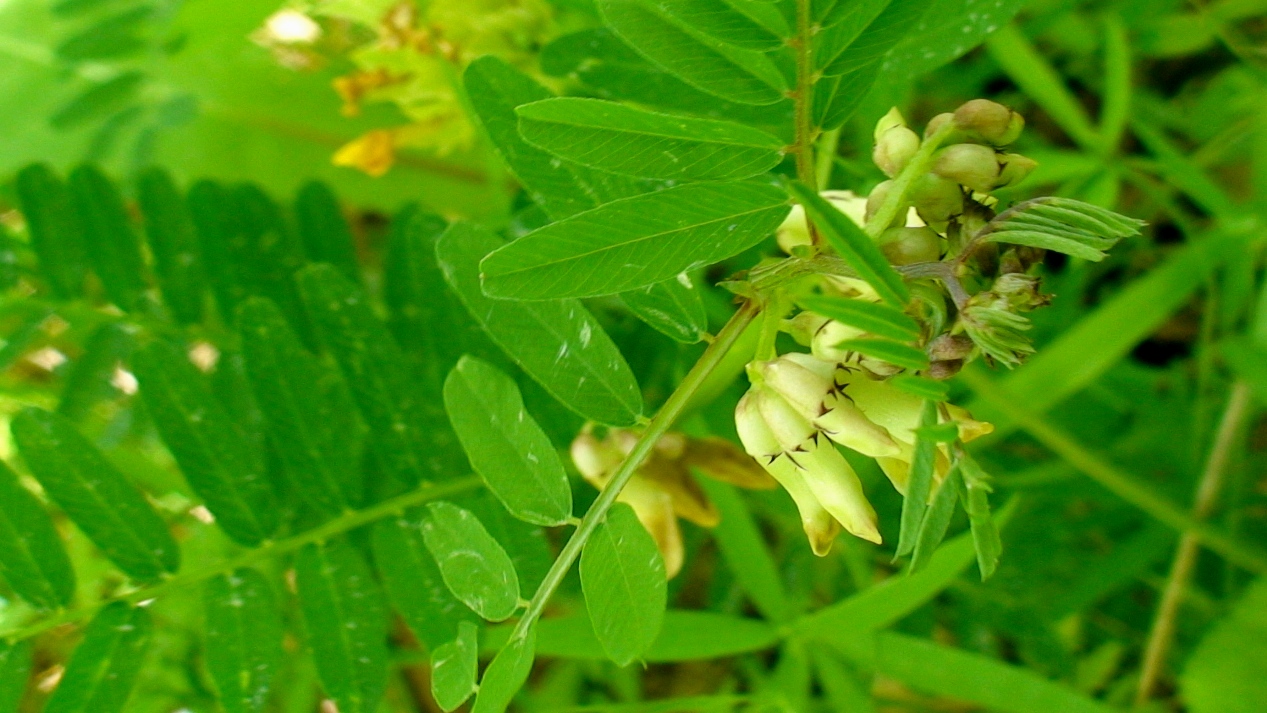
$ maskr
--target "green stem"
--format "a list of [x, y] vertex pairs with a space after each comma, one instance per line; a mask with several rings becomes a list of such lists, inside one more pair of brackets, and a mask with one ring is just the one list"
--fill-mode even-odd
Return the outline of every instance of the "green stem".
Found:
[[872, 217], [866, 223], [865, 230], [870, 237], [877, 239], [893, 222], [900, 211], [906, 207], [906, 196], [915, 181], [929, 171], [932, 166], [934, 155], [944, 141], [956, 128], [953, 122], [946, 122], [935, 133], [925, 139], [916, 153], [893, 181], [883, 203]]
[[796, 86], [793, 92], [795, 133], [794, 146], [798, 179], [814, 191], [818, 190], [817, 171], [814, 155], [815, 130], [813, 124], [813, 89], [816, 81], [813, 70], [813, 47], [810, 23], [811, 13], [810, 0], [797, 0], [796, 7], [797, 21], [796, 36], [790, 41], [796, 55]]
[[161, 582], [75, 608], [62, 610], [56, 615], [33, 624], [6, 632], [0, 632], [0, 640], [16, 641], [32, 637], [62, 625], [87, 619], [109, 604], [120, 601], [132, 604], [152, 599], [172, 590], [192, 585], [255, 563], [295, 551], [306, 545], [327, 540], [363, 526], [400, 513], [407, 509], [433, 500], [456, 495], [479, 487], [483, 484], [479, 477], [471, 476], [449, 483], [431, 485], [425, 484], [417, 490], [397, 496], [362, 510], [347, 512], [312, 529], [287, 538], [268, 542], [215, 565], [192, 571], [181, 572]]
[[835, 162], [841, 133], [841, 127], [824, 132], [820, 137], [818, 143], [816, 161], [816, 173], [817, 185], [824, 190], [830, 188], [830, 179]]
[[648, 425], [635, 446], [619, 467], [587, 512], [578, 528], [562, 549], [517, 623], [511, 637], [511, 641], [525, 638], [555, 592], [580, 554], [583, 547], [603, 520], [624, 487], [649, 455], [653, 447], [671, 427], [695, 393], [761, 310], [754, 302], [746, 302], [730, 319]]
[[[1155, 616], [1144, 655], [1135, 700], [1136, 707], [1144, 705], [1150, 697], [1162, 670], [1174, 636], [1178, 611], [1197, 559], [1200, 542], [1195, 533], [1187, 532], [1181, 538]], [[1203, 521], [1212, 513], [1227, 472], [1227, 467], [1246, 420], [1250, 413], [1251, 390], [1247, 382], [1239, 381], [1234, 384], [1196, 491], [1192, 513], [1193, 520]]]

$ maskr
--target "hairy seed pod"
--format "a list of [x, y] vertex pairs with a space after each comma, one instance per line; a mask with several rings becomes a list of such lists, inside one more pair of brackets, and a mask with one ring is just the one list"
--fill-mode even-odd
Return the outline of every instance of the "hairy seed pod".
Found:
[[974, 99], [960, 106], [953, 114], [955, 125], [967, 134], [977, 137], [994, 146], [1004, 146], [1014, 142], [1020, 136], [1025, 122], [1021, 116], [1004, 105], [985, 99]]

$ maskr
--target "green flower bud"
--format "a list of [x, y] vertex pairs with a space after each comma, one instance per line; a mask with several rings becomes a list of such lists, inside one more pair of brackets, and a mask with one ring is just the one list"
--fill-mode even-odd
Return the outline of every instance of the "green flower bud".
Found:
[[896, 128], [907, 128], [907, 123], [897, 107], [893, 107], [883, 116], [878, 120], [873, 132], [873, 139], [878, 143], [883, 135], [891, 129]]
[[926, 126], [924, 133], [924, 138], [927, 139], [941, 129], [945, 124], [954, 122], [955, 116], [951, 113], [943, 113], [935, 116], [930, 120]]
[[894, 177], [906, 166], [919, 149], [920, 143], [920, 138], [915, 132], [904, 126], [894, 126], [878, 136], [873, 151], [873, 161], [887, 176]]
[[898, 265], [907, 265], [920, 262], [932, 262], [940, 259], [941, 249], [941, 238], [934, 230], [926, 227], [913, 227], [891, 228], [885, 231], [880, 238], [880, 248], [891, 264]]
[[941, 224], [964, 211], [964, 198], [962, 190], [957, 182], [933, 173], [928, 173], [916, 180], [911, 187], [909, 195], [919, 216], [925, 223]]
[[1038, 163], [1032, 159], [1019, 154], [1010, 153], [999, 156], [1000, 172], [996, 187], [1003, 187], [1015, 185], [1024, 180], [1037, 167]]
[[978, 137], [995, 146], [1003, 146], [1014, 142], [1021, 134], [1024, 124], [1023, 117], [1005, 106], [986, 99], [974, 99], [960, 106], [953, 114], [955, 124], [966, 133]]
[[876, 185], [867, 197], [864, 216], [865, 222], [869, 222], [884, 203], [893, 184], [893, 180], [886, 180]]
[[816, 313], [803, 310], [790, 320], [784, 320], [782, 327], [783, 331], [787, 333], [801, 346], [810, 346], [816, 333], [831, 320]]
[[858, 366], [875, 377], [880, 378], [887, 378], [903, 372], [905, 368], [875, 357], [860, 355], [858, 362]]
[[1000, 297], [1004, 298], [1011, 307], [1024, 310], [1029, 310], [1048, 305], [1052, 296], [1043, 294], [1039, 291], [1041, 278], [1023, 273], [1015, 272], [1001, 275], [996, 280], [990, 291]]
[[760, 414], [782, 448], [786, 452], [795, 451], [803, 447], [818, 432], [811, 423], [781, 395], [771, 389], [763, 389], [758, 392], [758, 407]]
[[964, 360], [960, 359], [936, 361], [931, 363], [926, 375], [931, 379], [940, 381], [949, 379], [958, 374], [964, 365]]
[[973, 349], [972, 340], [960, 335], [942, 334], [931, 341], [926, 350], [931, 361], [939, 361], [963, 359], [969, 356]]
[[933, 170], [936, 174], [951, 180], [979, 193], [988, 193], [994, 188], [999, 176], [999, 164], [994, 150], [987, 146], [960, 143], [949, 146], [939, 151], [935, 160]]
[[834, 364], [817, 359], [808, 354], [790, 353], [757, 365], [757, 370], [767, 386], [789, 403], [801, 416], [808, 420], [816, 418], [823, 410], [824, 399], [834, 390]]
[[843, 362], [849, 354], [848, 350], [843, 350], [837, 347], [843, 341], [860, 337], [864, 334], [863, 330], [833, 320], [826, 323], [816, 332], [811, 342], [811, 352], [815, 358], [832, 363]]

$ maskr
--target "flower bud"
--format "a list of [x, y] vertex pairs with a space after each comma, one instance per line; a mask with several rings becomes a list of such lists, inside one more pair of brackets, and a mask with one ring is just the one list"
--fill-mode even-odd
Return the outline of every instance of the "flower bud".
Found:
[[935, 116], [930, 120], [926, 126], [924, 133], [924, 138], [927, 139], [939, 131], [944, 126], [948, 123], [954, 122], [954, 114], [950, 113], [943, 113]]
[[870, 457], [892, 456], [898, 452], [898, 445], [884, 428], [874, 423], [844, 394], [834, 392], [825, 399], [823, 405], [823, 413], [813, 420], [813, 424], [834, 442]]
[[882, 541], [876, 525], [876, 514], [866, 497], [856, 473], [831, 442], [824, 438], [817, 438], [808, 443], [804, 452], [790, 454], [791, 459], [803, 468], [803, 477], [818, 502], [851, 534], [878, 544]]
[[760, 363], [757, 368], [766, 385], [784, 399], [806, 419], [810, 421], [822, 412], [824, 400], [834, 387], [834, 363], [819, 360], [809, 354], [789, 353], [772, 360]]
[[942, 334], [935, 338], [929, 343], [927, 351], [930, 360], [939, 361], [962, 359], [966, 358], [972, 353], [973, 345], [971, 340], [961, 335]]
[[1009, 153], [999, 157], [1000, 171], [996, 187], [1003, 187], [1015, 185], [1024, 180], [1039, 164], [1034, 160], [1019, 154]]
[[801, 346], [809, 346], [818, 330], [832, 320], [811, 311], [801, 311], [793, 318], [783, 322], [782, 329], [787, 333]]
[[941, 237], [929, 227], [888, 228], [880, 237], [881, 250], [890, 263], [896, 265], [906, 265], [922, 262], [932, 262], [940, 259], [941, 249]]
[[818, 359], [833, 363], [843, 362], [850, 352], [838, 348], [839, 344], [844, 341], [857, 338], [864, 334], [863, 330], [833, 320], [822, 326], [814, 336], [811, 345], [811, 353]]
[[585, 429], [575, 438], [570, 447], [570, 454], [580, 474], [589, 482], [601, 488], [605, 482], [609, 473], [619, 465], [625, 456], [610, 444], [595, 437], [591, 431]]
[[759, 408], [760, 388], [755, 386], [748, 390], [736, 405], [735, 418], [737, 432], [747, 453], [757, 459], [764, 468], [772, 457], [782, 453], [783, 449], [761, 414]]
[[814, 554], [821, 557], [829, 553], [835, 538], [841, 529], [840, 523], [823, 505], [807, 482], [806, 471], [786, 454], [781, 454], [766, 466], [768, 471], [792, 497], [798, 509], [804, 531]]
[[974, 99], [960, 106], [953, 114], [956, 125], [963, 131], [996, 146], [1002, 146], [1014, 142], [1021, 134], [1024, 124], [1023, 117], [1005, 106], [986, 99]]
[[1045, 306], [1051, 302], [1051, 296], [1042, 294], [1040, 290], [1041, 278], [1023, 273], [1015, 272], [1004, 274], [997, 278], [990, 291], [1002, 298], [1012, 307], [1027, 310]]
[[783, 451], [797, 451], [818, 432], [806, 417], [805, 417], [785, 399], [777, 393], [768, 389], [760, 389], [757, 394], [757, 404], [759, 412]]
[[894, 126], [878, 136], [873, 151], [873, 161], [888, 177], [894, 177], [906, 166], [919, 149], [920, 143], [920, 138], [915, 132], [904, 126]]
[[964, 365], [964, 360], [960, 359], [932, 361], [926, 375], [931, 379], [940, 381], [949, 379], [958, 374]]
[[[876, 185], [868, 196], [866, 202], [864, 218], [866, 222], [870, 222], [874, 216], [885, 202], [889, 192], [893, 184], [893, 180], [887, 180]], [[899, 210], [897, 216], [903, 216], [903, 211]]]
[[887, 113], [878, 120], [873, 132], [873, 139], [878, 143], [883, 135], [891, 129], [896, 128], [907, 128], [907, 123], [897, 107], [892, 107]]
[[935, 160], [933, 169], [934, 173], [951, 180], [979, 193], [987, 193], [994, 188], [999, 176], [999, 164], [994, 150], [989, 147], [976, 144], [959, 143], [949, 146], [939, 151]]
[[912, 184], [909, 196], [920, 218], [927, 223], [942, 223], [964, 211], [964, 198], [962, 190], [957, 182], [933, 173], [929, 173], [920, 177]]
[[993, 432], [994, 428], [992, 423], [975, 420], [967, 410], [956, 405], [947, 403], [946, 406], [951, 418], [957, 425], [960, 439], [966, 443]]
[[858, 362], [858, 366], [871, 375], [876, 378], [884, 379], [898, 374], [903, 372], [906, 368], [894, 364], [885, 360], [870, 356], [860, 355]]
[[726, 439], [713, 436], [699, 438], [688, 439], [684, 461], [687, 466], [698, 470], [713, 479], [746, 489], [765, 490], [776, 488], [777, 484], [765, 470], [749, 455]]

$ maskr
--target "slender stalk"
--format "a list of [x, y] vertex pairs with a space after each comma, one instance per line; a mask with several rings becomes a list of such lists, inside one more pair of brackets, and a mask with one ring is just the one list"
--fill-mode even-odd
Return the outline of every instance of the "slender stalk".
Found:
[[457, 495], [480, 487], [483, 481], [475, 475], [449, 483], [428, 485], [361, 510], [349, 511], [314, 528], [287, 538], [266, 542], [260, 546], [218, 563], [201, 569], [179, 573], [163, 581], [82, 606], [63, 610], [51, 617], [24, 627], [0, 633], [0, 640], [16, 641], [32, 637], [57, 627], [89, 618], [105, 606], [120, 601], [134, 604], [152, 599], [169, 591], [199, 583], [219, 575], [297, 550], [306, 545], [324, 541], [385, 518], [396, 515], [411, 507], [442, 498]]
[[[1154, 620], [1144, 654], [1135, 702], [1138, 707], [1148, 701], [1162, 672], [1173, 639], [1179, 606], [1197, 560], [1201, 540], [1194, 533], [1188, 532], [1181, 537]], [[1195, 494], [1192, 516], [1197, 521], [1205, 520], [1212, 512], [1225, 479], [1228, 464], [1250, 409], [1251, 389], [1245, 381], [1238, 381], [1233, 386]]]
[[545, 606], [579, 556], [583, 547], [611, 508], [623, 488], [648, 456], [655, 445], [674, 423], [692, 397], [759, 313], [761, 308], [753, 302], [746, 302], [730, 319], [647, 426], [637, 443], [588, 510], [581, 523], [558, 555], [515, 627], [510, 641], [524, 638], [543, 611]]
[[841, 128], [837, 128], [822, 133], [818, 141], [816, 161], [816, 174], [817, 185], [822, 189], [830, 188], [830, 181], [838, 150]]
[[795, 51], [796, 65], [796, 85], [793, 92], [794, 108], [794, 147], [797, 170], [797, 177], [812, 190], [818, 191], [817, 170], [814, 157], [815, 128], [813, 124], [813, 90], [816, 79], [813, 70], [813, 54], [810, 0], [796, 0], [797, 25], [796, 36], [789, 41]]

